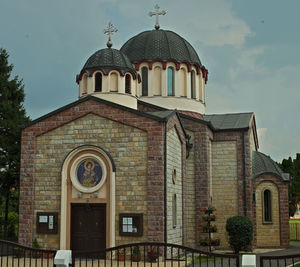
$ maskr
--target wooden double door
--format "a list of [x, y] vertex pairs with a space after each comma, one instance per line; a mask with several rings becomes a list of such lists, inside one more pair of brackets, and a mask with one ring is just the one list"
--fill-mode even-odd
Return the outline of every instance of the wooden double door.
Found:
[[106, 204], [88, 204], [82, 203], [79, 204], [71, 204], [71, 249], [77, 251], [100, 250], [104, 250], [106, 247]]

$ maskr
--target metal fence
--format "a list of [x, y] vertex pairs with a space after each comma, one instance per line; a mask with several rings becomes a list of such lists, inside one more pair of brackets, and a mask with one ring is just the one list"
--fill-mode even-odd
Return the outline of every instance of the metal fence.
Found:
[[178, 245], [165, 243], [137, 243], [133, 244], [124, 245], [104, 250], [94, 251], [72, 251], [72, 258], [73, 267], [87, 267], [110, 266], [124, 267], [127, 266], [135, 266], [139, 267], [146, 266], [168, 266], [173, 267], [178, 266], [196, 266], [207, 267], [212, 266], [216, 267], [221, 266], [240, 266], [240, 262], [239, 255], [210, 253]]
[[300, 264], [300, 254], [293, 254], [295, 255], [277, 256], [260, 256], [260, 267], [274, 267], [272, 266], [280, 267], [284, 267], [288, 266], [290, 267], [299, 266]]
[[16, 243], [10, 242], [11, 241], [0, 240], [0, 267], [50, 267], [54, 266], [54, 259], [56, 252], [55, 250], [50, 250], [36, 249], [20, 245]]

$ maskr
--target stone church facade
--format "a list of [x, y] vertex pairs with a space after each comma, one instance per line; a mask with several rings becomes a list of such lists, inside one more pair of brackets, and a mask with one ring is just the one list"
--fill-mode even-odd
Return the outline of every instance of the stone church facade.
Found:
[[158, 29], [142, 32], [126, 42], [120, 50], [113, 49], [110, 42], [107, 48], [97, 51], [87, 61], [76, 80], [79, 86], [79, 96], [78, 100], [33, 121], [22, 130], [22, 138], [19, 217], [19, 242], [30, 246], [35, 237], [43, 248], [77, 249], [110, 247], [126, 243], [152, 241], [167, 242], [199, 248], [200, 240], [206, 236], [202, 231], [202, 215], [201, 208], [211, 206], [217, 209], [216, 225], [219, 231], [213, 235], [221, 239], [220, 248], [228, 248], [228, 239], [225, 228], [227, 218], [237, 215], [246, 215], [253, 221], [254, 227], [253, 247], [289, 247], [288, 185], [289, 177], [281, 171], [271, 158], [258, 151], [258, 141], [254, 113], [219, 114], [205, 115], [205, 102], [208, 73], [193, 47], [184, 38], [171, 31]]

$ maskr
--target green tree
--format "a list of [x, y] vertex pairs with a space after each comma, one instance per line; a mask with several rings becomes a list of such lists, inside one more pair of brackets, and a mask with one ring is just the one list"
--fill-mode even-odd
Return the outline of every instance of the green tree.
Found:
[[289, 173], [291, 178], [289, 186], [289, 212], [290, 216], [294, 216], [295, 211], [296, 213], [297, 205], [298, 201], [299, 203], [300, 197], [300, 153], [296, 153], [296, 157], [294, 160], [290, 157], [287, 159], [283, 159], [281, 165], [280, 163], [278, 164], [284, 172]]
[[18, 208], [14, 200], [19, 187], [20, 154], [21, 132], [21, 126], [29, 122], [29, 119], [26, 114], [23, 104], [25, 95], [24, 94], [24, 87], [21, 80], [19, 80], [17, 76], [11, 79], [11, 73], [14, 66], [9, 64], [8, 59], [9, 56], [5, 49], [0, 48], [0, 193], [2, 197], [0, 198], [1, 204], [1, 214], [3, 218], [2, 235], [5, 238], [9, 238], [8, 233], [8, 214], [10, 210], [17, 212]]

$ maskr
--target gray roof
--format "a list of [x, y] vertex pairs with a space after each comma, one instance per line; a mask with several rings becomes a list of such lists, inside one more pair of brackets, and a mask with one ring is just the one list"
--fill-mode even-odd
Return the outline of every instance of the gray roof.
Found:
[[283, 172], [275, 162], [268, 156], [262, 153], [257, 151], [253, 151], [252, 154], [252, 172], [253, 178], [255, 178], [260, 175], [265, 173], [269, 173], [274, 174], [284, 181], [289, 181], [291, 176], [287, 173], [283, 173]]
[[173, 110], [167, 110], [163, 111], [159, 111], [145, 112], [148, 114], [158, 117], [162, 119], [165, 119], [172, 115], [175, 111]]
[[235, 129], [233, 130], [240, 129], [249, 128], [250, 121], [252, 117], [253, 113], [251, 112], [249, 113], [240, 113], [226, 114], [222, 114], [204, 115], [203, 118], [206, 121], [211, 123], [215, 130], [226, 130]]
[[155, 59], [159, 59], [163, 61], [167, 61], [171, 59], [179, 63], [183, 61], [186, 61], [192, 64], [196, 64], [200, 67], [202, 65], [198, 56], [196, 52], [192, 46], [183, 38], [177, 34], [171, 31], [165, 30], [157, 30], [145, 31], [135, 36], [130, 39], [124, 44], [120, 50], [128, 56], [131, 62], [135, 63], [144, 60], [151, 61]]
[[106, 74], [111, 69], [115, 69], [120, 70], [123, 75], [126, 71], [130, 71], [134, 73], [136, 76], [136, 72], [133, 67], [128, 57], [117, 49], [107, 48], [96, 51], [89, 59], [88, 59], [83, 68], [82, 71], [87, 70], [87, 71], [91, 71], [96, 69], [100, 69]]

